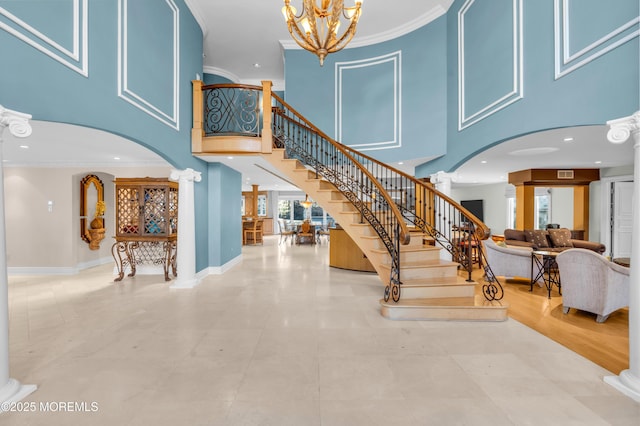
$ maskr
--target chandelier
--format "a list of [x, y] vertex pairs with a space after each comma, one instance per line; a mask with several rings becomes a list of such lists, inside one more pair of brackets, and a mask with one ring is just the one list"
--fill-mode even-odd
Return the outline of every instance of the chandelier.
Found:
[[308, 195], [306, 193], [305, 200], [300, 202], [300, 206], [301, 204], [305, 209], [309, 209], [312, 205], [313, 204], [311, 200], [309, 200]]
[[[302, 0], [302, 11], [298, 16], [296, 8], [290, 5], [290, 0], [284, 0], [285, 6], [281, 9], [287, 23], [289, 32], [298, 45], [318, 56], [321, 67], [327, 54], [336, 52], [344, 48], [355, 35], [357, 22], [361, 14], [361, 7], [363, 0], [355, 0], [355, 5], [351, 7], [344, 7], [344, 0]], [[343, 19], [348, 26], [342, 35], [337, 35]]]

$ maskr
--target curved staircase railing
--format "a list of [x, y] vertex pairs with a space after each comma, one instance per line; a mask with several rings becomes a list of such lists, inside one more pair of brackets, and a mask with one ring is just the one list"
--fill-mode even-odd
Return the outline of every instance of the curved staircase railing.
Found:
[[[263, 87], [232, 84], [202, 86], [203, 123], [202, 132], [206, 137], [211, 135], [259, 137], [270, 131], [274, 147], [285, 149], [288, 158], [297, 159], [315, 173], [317, 178], [322, 178], [330, 182], [352, 203], [381, 239], [391, 259], [391, 278], [385, 289], [385, 301], [391, 297], [396, 302], [400, 299], [401, 285], [400, 245], [409, 243], [410, 236], [408, 224], [428, 236], [451, 254], [452, 258], [466, 270], [470, 282], [473, 263], [477, 262], [483, 267], [487, 284], [483, 285], [483, 294], [487, 300], [500, 300], [503, 296], [503, 289], [487, 262], [481, 241], [489, 237], [490, 231], [483, 222], [462, 206], [426, 182], [409, 175], [345, 145], [333, 140], [275, 94], [271, 93], [270, 99], [264, 99]], [[264, 117], [263, 106], [271, 105], [271, 115]]]
[[391, 275], [389, 284], [385, 288], [385, 302], [391, 297], [396, 303], [400, 298], [401, 287], [400, 270], [400, 245], [409, 243], [410, 235], [406, 224], [398, 207], [390, 195], [372, 173], [355, 159], [345, 146], [335, 141], [313, 125], [274, 93], [272, 97], [275, 104], [272, 108], [272, 131], [274, 147], [285, 149], [288, 158], [296, 159], [315, 172], [315, 177], [324, 179], [332, 184], [354, 205], [361, 215], [373, 228], [388, 252], [391, 259]]

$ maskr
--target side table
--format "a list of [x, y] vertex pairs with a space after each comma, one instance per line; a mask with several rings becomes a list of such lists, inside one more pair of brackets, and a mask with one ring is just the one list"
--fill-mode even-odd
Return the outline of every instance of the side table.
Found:
[[[561, 284], [560, 275], [556, 261], [557, 252], [549, 251], [532, 251], [531, 258], [531, 275], [532, 279], [530, 285], [530, 291], [532, 291], [534, 283], [535, 283], [542, 278], [548, 292], [548, 298], [550, 298], [553, 285], [557, 285], [560, 296], [561, 294]], [[534, 270], [537, 270], [534, 276]]]

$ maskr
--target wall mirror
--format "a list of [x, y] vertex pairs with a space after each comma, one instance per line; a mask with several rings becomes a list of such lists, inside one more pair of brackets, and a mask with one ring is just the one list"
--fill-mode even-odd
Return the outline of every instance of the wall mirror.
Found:
[[80, 230], [82, 240], [90, 244], [90, 246], [93, 250], [95, 244], [99, 244], [99, 241], [95, 241], [97, 236], [92, 234], [91, 230], [101, 230], [104, 238], [104, 208], [98, 210], [98, 201], [104, 206], [104, 186], [102, 181], [95, 175], [86, 175], [81, 182], [80, 213]]

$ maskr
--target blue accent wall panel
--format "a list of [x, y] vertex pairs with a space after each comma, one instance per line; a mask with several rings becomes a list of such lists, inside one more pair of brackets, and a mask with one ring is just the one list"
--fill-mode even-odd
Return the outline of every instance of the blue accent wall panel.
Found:
[[[489, 2], [476, 1], [472, 2], [461, 18], [463, 26], [460, 54], [463, 62], [462, 74], [458, 77], [464, 80], [462, 98], [464, 102], [462, 113], [464, 118], [472, 117], [513, 91], [517, 70], [517, 59], [514, 44], [518, 42], [512, 36], [517, 29], [517, 24], [513, 18], [513, 0], [493, 0]], [[484, 46], [484, 49], [467, 48], [475, 45], [480, 39]]]
[[169, 115], [173, 115], [174, 105], [174, 62], [177, 58], [172, 54], [166, 54], [174, 51], [174, 30], [176, 30], [174, 23], [174, 12], [165, 1], [153, 0], [131, 0], [126, 2], [126, 37], [125, 44], [127, 73], [125, 77], [127, 81], [127, 87], [142, 99]]
[[363, 150], [380, 148], [397, 147], [401, 145], [399, 130], [400, 124], [400, 75], [399, 70], [400, 56], [399, 52], [379, 58], [372, 58], [366, 61], [336, 63], [336, 127], [335, 138], [345, 144]]
[[209, 163], [208, 167], [209, 181], [209, 230], [211, 236], [209, 248], [209, 266], [221, 266], [241, 255], [242, 241], [241, 205], [242, 201], [242, 174], [220, 163]]

